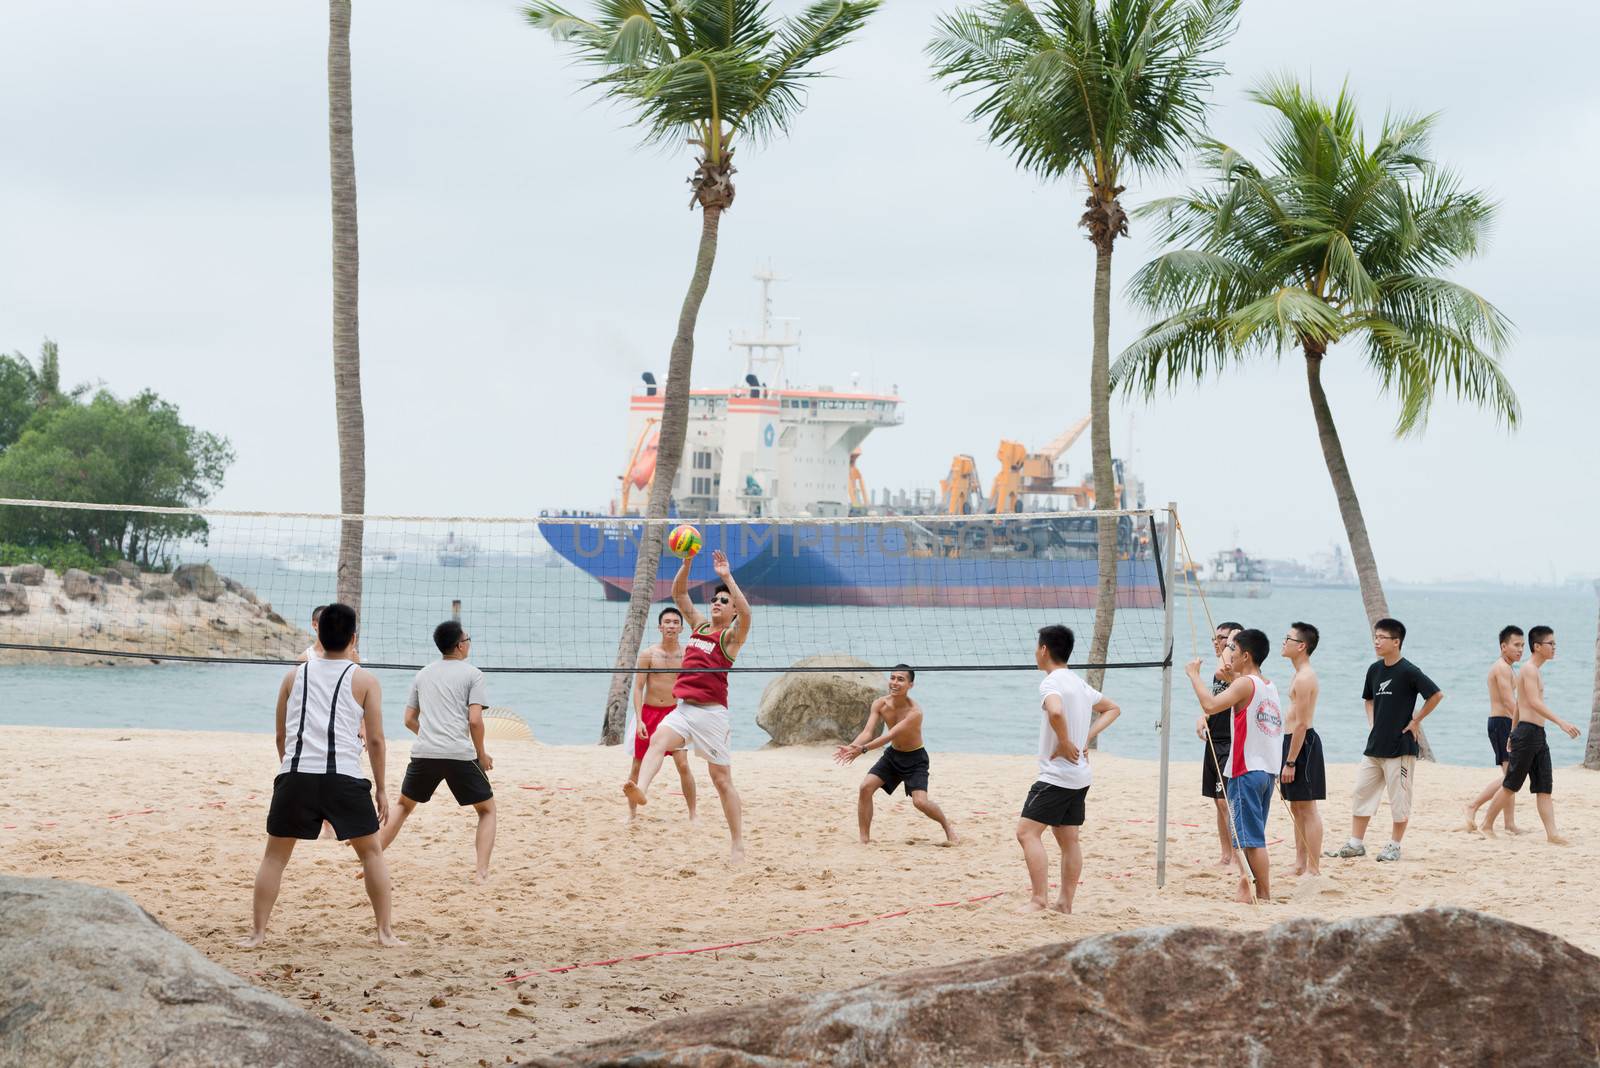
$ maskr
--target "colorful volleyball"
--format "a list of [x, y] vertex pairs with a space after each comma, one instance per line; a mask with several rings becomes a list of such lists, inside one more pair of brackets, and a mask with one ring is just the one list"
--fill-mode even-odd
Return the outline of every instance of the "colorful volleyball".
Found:
[[691, 558], [699, 552], [703, 545], [702, 537], [693, 525], [684, 524], [675, 528], [667, 535], [666, 544], [668, 549], [672, 554], [681, 559]]

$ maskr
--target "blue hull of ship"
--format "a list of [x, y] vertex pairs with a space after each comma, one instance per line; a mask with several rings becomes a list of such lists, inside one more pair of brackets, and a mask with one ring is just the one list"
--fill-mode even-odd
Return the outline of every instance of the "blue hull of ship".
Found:
[[[740, 586], [753, 604], [801, 605], [1060, 608], [1093, 606], [1097, 576], [1095, 559], [1053, 557], [1042, 543], [1050, 537], [1038, 527], [1008, 531], [983, 525], [950, 528], [956, 535], [929, 539], [919, 524], [802, 525], [710, 520], [698, 523], [706, 549], [692, 561], [689, 577], [691, 594], [698, 599], [717, 581], [709, 550], [722, 549]], [[589, 523], [540, 523], [540, 531], [556, 552], [598, 580], [610, 600], [627, 600], [632, 590], [642, 526], [612, 520]], [[1147, 607], [1161, 604], [1160, 580], [1155, 560], [1146, 556], [1118, 561], [1118, 605]], [[664, 553], [652, 598], [665, 602], [680, 561]], [[1004, 545], [974, 544], [974, 540], [999, 535], [1009, 538]], [[913, 525], [923, 534], [914, 538], [907, 533]]]

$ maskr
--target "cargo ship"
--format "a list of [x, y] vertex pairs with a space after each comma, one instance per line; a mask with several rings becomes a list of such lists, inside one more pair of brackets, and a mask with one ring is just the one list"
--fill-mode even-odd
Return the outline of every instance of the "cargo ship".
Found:
[[[1097, 521], [1085, 513], [1097, 500], [1091, 483], [1071, 484], [1060, 457], [1089, 425], [1085, 418], [1036, 453], [1011, 440], [1000, 442], [1000, 471], [985, 494], [971, 455], [956, 455], [938, 490], [869, 493], [859, 462], [867, 436], [905, 421], [898, 389], [883, 392], [789, 385], [784, 362], [800, 343], [790, 319], [775, 333], [770, 270], [756, 273], [761, 287], [760, 331], [731, 339], [745, 356], [744, 383], [727, 389], [691, 389], [688, 434], [672, 494], [671, 514], [700, 528], [706, 548], [691, 564], [690, 584], [697, 597], [716, 580], [709, 549], [725, 551], [737, 582], [754, 604], [1061, 608], [1093, 606], [1097, 576]], [[652, 483], [665, 397], [648, 371], [630, 399], [626, 457], [609, 514], [571, 513], [541, 518], [538, 529], [555, 553], [597, 580], [610, 600], [629, 599], [644, 525], [637, 522]], [[1119, 518], [1118, 603], [1150, 607], [1161, 603], [1161, 586], [1147, 517]], [[1142, 487], [1117, 464], [1118, 484], [1108, 507], [1143, 508]], [[666, 601], [679, 562], [665, 553], [652, 597]]]

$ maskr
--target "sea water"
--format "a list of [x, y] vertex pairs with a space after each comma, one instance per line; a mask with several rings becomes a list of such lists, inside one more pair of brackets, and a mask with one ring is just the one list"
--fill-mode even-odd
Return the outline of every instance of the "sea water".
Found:
[[[1548, 703], [1560, 716], [1587, 730], [1594, 673], [1596, 599], [1584, 589], [1389, 589], [1390, 610], [1409, 627], [1404, 653], [1445, 691], [1445, 701], [1426, 723], [1427, 735], [1440, 761], [1489, 767], [1486, 674], [1498, 654], [1497, 633], [1507, 623], [1555, 627], [1559, 657], [1544, 670]], [[269, 750], [281, 666], [165, 663], [113, 668], [44, 665], [0, 667], [0, 723], [72, 727], [260, 732]], [[994, 610], [759, 606], [741, 664], [778, 665], [818, 651], [851, 653], [871, 661], [1031, 663], [1033, 628], [1058, 620], [1047, 613]], [[1274, 652], [1263, 671], [1286, 698], [1292, 667], [1276, 654], [1291, 622], [1304, 619], [1319, 627], [1322, 641], [1313, 658], [1322, 686], [1315, 720], [1329, 761], [1358, 761], [1368, 731], [1360, 691], [1374, 652], [1356, 590], [1281, 588], [1265, 600], [1208, 600], [1212, 620], [1232, 619], [1266, 632]], [[605, 602], [596, 583], [567, 568], [537, 578], [548, 586], [544, 597], [526, 597], [529, 568], [517, 567], [517, 585], [467, 599], [462, 616], [480, 663], [609, 663], [624, 605]], [[925, 740], [934, 752], [1032, 754], [1039, 733], [1038, 673], [1030, 669], [919, 673], [913, 693], [926, 710]], [[488, 679], [490, 701], [518, 712], [541, 742], [566, 745], [597, 742], [608, 683], [606, 674], [493, 674]], [[431, 626], [448, 615], [449, 587], [431, 567], [429, 583], [410, 582], [406, 572], [369, 579], [368, 628], [361, 652], [370, 661], [425, 662]], [[1199, 761], [1203, 752], [1193, 728], [1199, 709], [1182, 665], [1200, 655], [1207, 680], [1213, 663], [1205, 606], [1195, 597], [1175, 599], [1170, 746], [1173, 760]], [[1159, 755], [1162, 673], [1159, 668], [1109, 670], [1103, 689], [1123, 707], [1122, 717], [1101, 738], [1105, 751], [1141, 759]], [[770, 741], [754, 720], [761, 692], [775, 675], [749, 672], [730, 678], [734, 747], [753, 750]], [[1146, 609], [1121, 612], [1114, 654], [1144, 660], [1159, 651], [1161, 612]], [[251, 576], [284, 614], [303, 619], [321, 585], [265, 572]], [[381, 669], [387, 734], [406, 737], [401, 718], [411, 672]], [[1552, 729], [1549, 735], [1557, 767], [1581, 761], [1583, 745]], [[456, 584], [474, 590], [499, 590], [492, 567], [463, 568]], [[1087, 613], [1060, 613], [1079, 633], [1078, 661], [1088, 651]]]

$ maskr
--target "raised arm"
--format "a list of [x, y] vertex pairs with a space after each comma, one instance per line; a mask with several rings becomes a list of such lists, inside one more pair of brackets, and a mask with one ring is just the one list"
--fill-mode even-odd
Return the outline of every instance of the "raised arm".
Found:
[[730, 659], [734, 658], [748, 636], [750, 630], [752, 613], [750, 605], [732, 574], [730, 566], [722, 550], [714, 550], [713, 555], [713, 568], [728, 588], [734, 610], [737, 614], [732, 634], [724, 641], [724, 649]]
[[387, 823], [389, 809], [386, 794], [386, 745], [383, 733], [381, 685], [375, 675], [364, 669], [357, 668], [358, 675], [352, 682], [352, 692], [358, 683], [363, 685], [363, 692], [360, 697], [363, 713], [365, 744], [371, 769], [375, 796], [375, 803], [380, 825]]
[[678, 571], [674, 578], [672, 586], [672, 595], [674, 604], [683, 616], [690, 633], [694, 633], [706, 621], [698, 611], [689, 595], [688, 588], [688, 576], [693, 557], [687, 557], [682, 560]]
[[1207, 685], [1202, 682], [1200, 675], [1200, 667], [1201, 661], [1197, 658], [1187, 665], [1186, 672], [1203, 712], [1208, 715], [1230, 709], [1249, 700], [1253, 694], [1254, 685], [1248, 677], [1238, 678], [1233, 681], [1220, 693], [1213, 695]]

